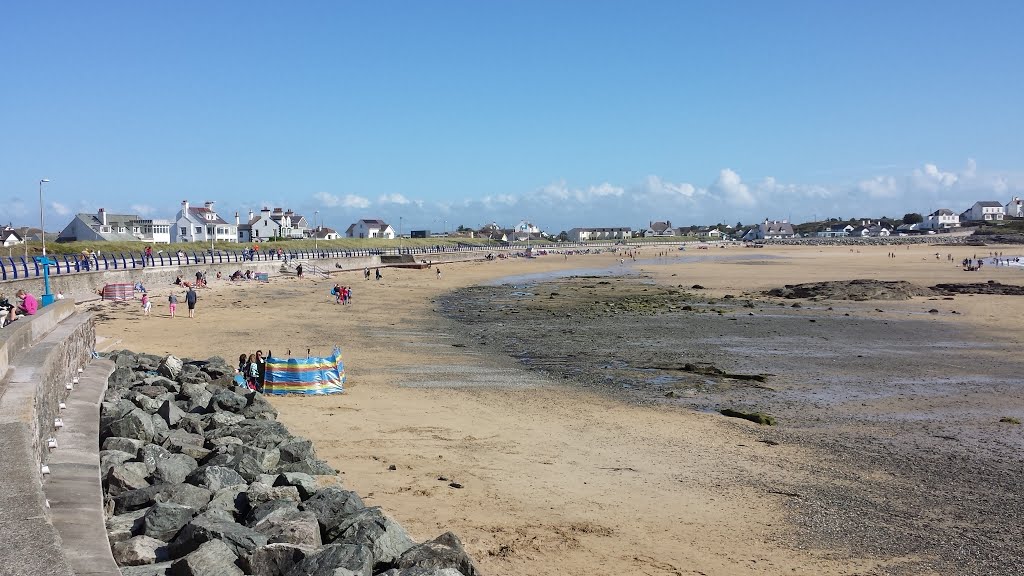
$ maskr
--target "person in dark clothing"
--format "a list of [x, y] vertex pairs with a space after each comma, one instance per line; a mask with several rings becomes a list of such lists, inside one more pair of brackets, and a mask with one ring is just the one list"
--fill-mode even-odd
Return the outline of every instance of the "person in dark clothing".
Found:
[[296, 266], [296, 273], [298, 278], [302, 278], [303, 276], [303, 268], [301, 264], [300, 264]]
[[188, 309], [188, 314], [189, 318], [194, 318], [194, 311], [197, 300], [197, 294], [194, 288], [190, 286], [185, 296], [186, 302]]

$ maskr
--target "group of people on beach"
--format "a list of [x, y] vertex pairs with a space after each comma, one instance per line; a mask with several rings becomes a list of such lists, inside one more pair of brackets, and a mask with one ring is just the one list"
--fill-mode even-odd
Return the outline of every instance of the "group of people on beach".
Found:
[[[247, 388], [262, 392], [264, 387], [266, 372], [266, 361], [261, 350], [258, 350], [254, 353], [247, 354], [243, 353], [239, 355], [238, 373], [243, 377]], [[271, 356], [271, 351], [268, 349], [267, 357]]]
[[336, 304], [346, 305], [350, 303], [352, 298], [352, 288], [349, 286], [342, 286], [337, 283], [332, 288], [330, 294], [336, 298]]

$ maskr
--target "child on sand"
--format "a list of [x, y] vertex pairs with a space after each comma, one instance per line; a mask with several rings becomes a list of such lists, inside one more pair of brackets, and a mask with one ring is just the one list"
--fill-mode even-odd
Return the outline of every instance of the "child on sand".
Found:
[[178, 302], [176, 295], [172, 293], [168, 298], [170, 318], [174, 318], [175, 314], [176, 307]]
[[152, 303], [149, 298], [147, 293], [143, 292], [141, 299], [141, 302], [144, 314], [147, 318], [150, 314]]

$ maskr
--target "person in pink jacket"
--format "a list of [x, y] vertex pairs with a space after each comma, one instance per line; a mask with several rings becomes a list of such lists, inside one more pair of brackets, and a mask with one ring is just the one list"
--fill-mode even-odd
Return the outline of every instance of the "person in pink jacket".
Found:
[[17, 298], [21, 301], [17, 311], [19, 314], [26, 315], [35, 315], [38, 309], [38, 302], [34, 296], [24, 290], [18, 290], [16, 294]]

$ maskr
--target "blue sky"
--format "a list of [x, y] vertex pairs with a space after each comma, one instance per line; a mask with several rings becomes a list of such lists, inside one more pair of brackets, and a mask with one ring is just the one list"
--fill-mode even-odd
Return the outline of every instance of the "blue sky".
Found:
[[171, 219], [184, 198], [196, 204], [213, 199], [222, 215], [279, 205], [310, 216], [318, 209], [326, 225], [343, 229], [356, 218], [382, 218], [410, 229], [530, 220], [553, 232], [580, 226], [641, 226], [666, 218], [679, 225], [784, 218], [894, 216], [946, 207], [961, 211], [977, 200], [1024, 196], [1024, 4], [1017, 2], [858, 2], [494, 1], [411, 2], [10, 2], [0, 19], [0, 221], [38, 224], [38, 179], [46, 177], [47, 230], [59, 229], [75, 212], [108, 209]]

